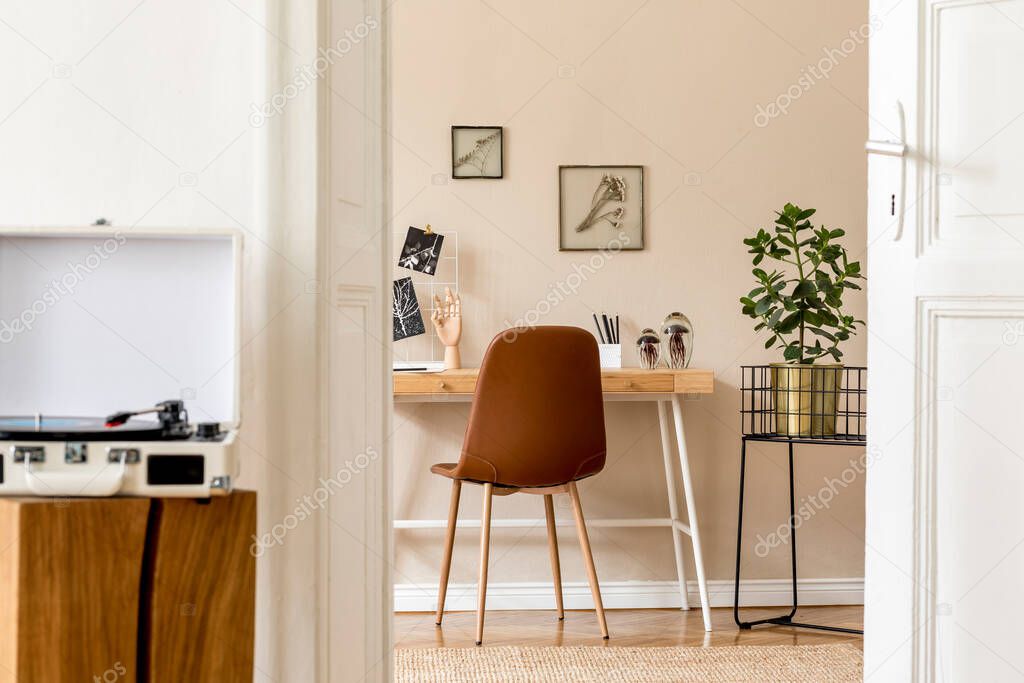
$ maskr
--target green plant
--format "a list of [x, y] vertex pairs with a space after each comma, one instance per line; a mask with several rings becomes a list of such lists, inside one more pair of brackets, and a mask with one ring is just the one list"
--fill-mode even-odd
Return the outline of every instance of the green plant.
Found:
[[[862, 289], [851, 280], [862, 279], [859, 262], [850, 262], [845, 248], [834, 241], [846, 234], [842, 229], [815, 228], [808, 219], [817, 212], [787, 203], [776, 219], [774, 234], [759, 228], [757, 235], [743, 241], [753, 256], [753, 273], [758, 285], [740, 300], [743, 314], [759, 321], [754, 330], [766, 329], [772, 333], [764, 346], [784, 349], [783, 356], [788, 363], [811, 364], [829, 354], [838, 363], [843, 356], [838, 346], [856, 332], [855, 327], [865, 323], [842, 312], [842, 297], [845, 289]], [[769, 272], [758, 266], [767, 258], [785, 265], [781, 269]]]

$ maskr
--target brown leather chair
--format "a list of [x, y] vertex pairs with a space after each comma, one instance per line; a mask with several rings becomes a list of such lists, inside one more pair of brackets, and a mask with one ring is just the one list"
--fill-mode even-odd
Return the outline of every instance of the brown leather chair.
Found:
[[479, 373], [460, 462], [433, 465], [431, 472], [453, 479], [444, 557], [442, 562], [436, 623], [441, 625], [454, 541], [462, 482], [483, 485], [476, 645], [482, 643], [487, 576], [492, 496], [519, 492], [543, 495], [558, 617], [564, 619], [560, 571], [552, 494], [569, 493], [602, 636], [609, 638], [604, 611], [576, 481], [599, 473], [605, 465], [606, 444], [599, 358], [595, 337], [575, 327], [550, 326], [509, 330], [495, 337], [487, 350]]

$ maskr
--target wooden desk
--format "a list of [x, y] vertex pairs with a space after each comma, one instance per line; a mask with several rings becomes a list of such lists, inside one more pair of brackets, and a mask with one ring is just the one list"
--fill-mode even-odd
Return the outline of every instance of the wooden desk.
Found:
[[[668, 369], [648, 370], [638, 368], [602, 369], [602, 388], [605, 394], [617, 394], [640, 395], [640, 400], [652, 400], [651, 394], [659, 394], [668, 397], [678, 394], [709, 394], [713, 392], [714, 380], [713, 371], [697, 369], [673, 370]], [[393, 390], [396, 400], [422, 400], [426, 397], [461, 396], [469, 400], [474, 392], [478, 373], [477, 367], [471, 369], [449, 370], [438, 373], [395, 372], [393, 378]]]
[[[691, 539], [705, 630], [711, 631], [710, 612], [694, 496], [686, 446], [682, 410], [685, 395], [712, 394], [714, 389], [714, 374], [712, 370], [695, 369], [673, 370], [669, 369], [645, 370], [638, 368], [602, 369], [602, 385], [606, 401], [648, 401], [657, 403], [670, 518], [588, 519], [588, 525], [598, 527], [666, 527], [671, 528], [682, 609], [690, 609], [683, 560], [683, 533]], [[472, 400], [479, 369], [462, 369], [433, 373], [395, 372], [393, 379], [394, 400], [398, 403], [467, 402]], [[672, 457], [672, 441], [674, 435], [687, 512], [688, 524], [680, 519], [677, 479]], [[447, 520], [395, 520], [394, 528], [401, 529], [446, 528]], [[492, 527], [544, 528], [545, 519], [504, 519], [492, 521]], [[459, 520], [459, 527], [480, 527], [480, 520]]]

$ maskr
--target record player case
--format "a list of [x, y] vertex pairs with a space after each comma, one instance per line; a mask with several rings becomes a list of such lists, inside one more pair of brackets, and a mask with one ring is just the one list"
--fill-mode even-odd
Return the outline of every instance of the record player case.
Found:
[[[242, 234], [235, 229], [181, 230], [92, 228], [0, 229], [0, 373], [5, 391], [0, 392], [0, 495], [87, 496], [125, 495], [199, 497], [227, 494], [238, 476], [236, 433], [240, 420], [240, 318]], [[174, 404], [190, 420], [169, 431], [149, 415], [134, 416], [115, 429], [103, 424], [109, 414]]]

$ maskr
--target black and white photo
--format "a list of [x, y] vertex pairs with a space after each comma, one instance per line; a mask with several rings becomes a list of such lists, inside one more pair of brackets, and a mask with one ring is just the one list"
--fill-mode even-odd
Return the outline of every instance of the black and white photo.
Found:
[[410, 226], [398, 262], [398, 266], [431, 275], [435, 275], [444, 239], [444, 235], [434, 232], [430, 232]]
[[414, 336], [422, 335], [426, 331], [419, 304], [411, 277], [406, 277], [393, 282], [393, 300], [392, 304], [393, 322], [393, 340], [398, 341]]

